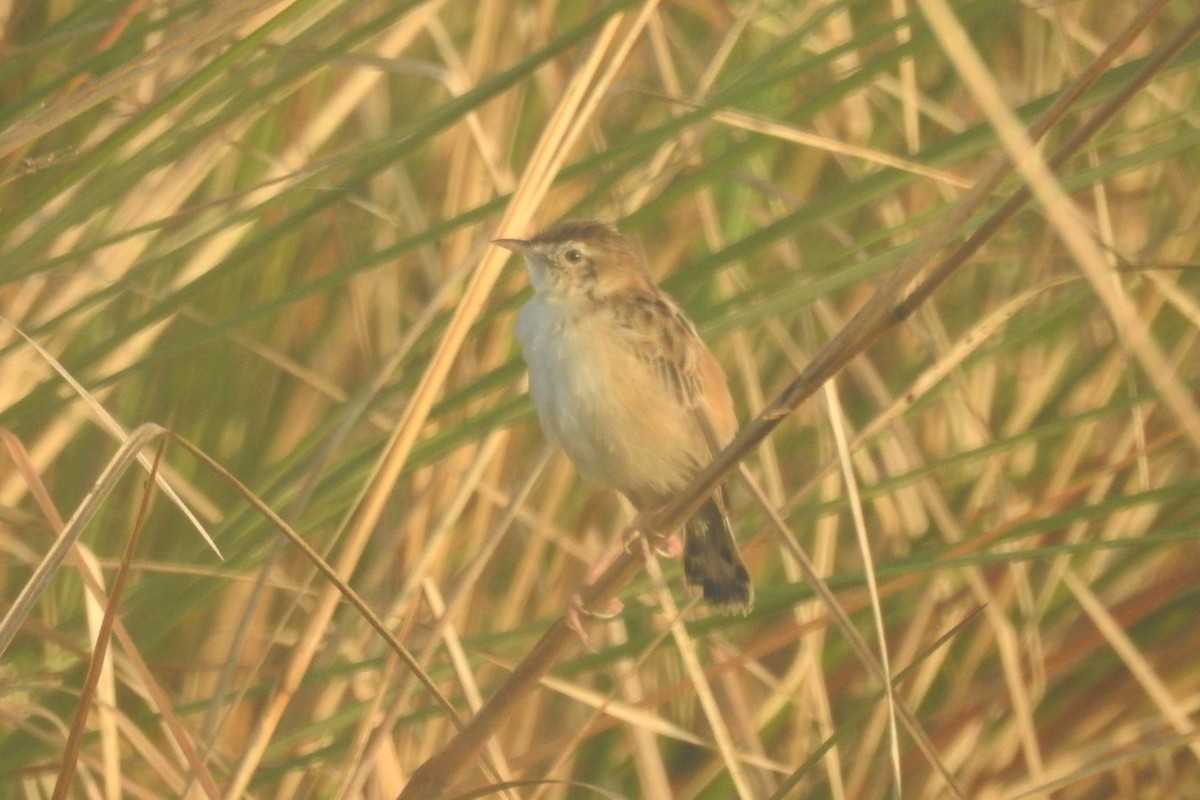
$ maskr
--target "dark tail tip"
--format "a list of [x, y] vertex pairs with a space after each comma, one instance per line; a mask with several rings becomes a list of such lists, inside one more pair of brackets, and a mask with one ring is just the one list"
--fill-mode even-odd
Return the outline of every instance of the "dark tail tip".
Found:
[[688, 584], [700, 588], [706, 602], [717, 610], [748, 613], [753, 605], [753, 591], [748, 572], [743, 562], [728, 519], [715, 500], [709, 499], [686, 524], [683, 560], [685, 577]]

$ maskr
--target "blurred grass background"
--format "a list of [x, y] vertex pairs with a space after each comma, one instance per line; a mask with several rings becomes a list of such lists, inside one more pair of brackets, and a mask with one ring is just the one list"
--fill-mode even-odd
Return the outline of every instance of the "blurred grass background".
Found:
[[[511, 326], [528, 286], [520, 265], [486, 244], [497, 235], [525, 235], [567, 215], [619, 219], [725, 364], [744, 420], [778, 394], [1003, 148], [921, 11], [904, 0], [523, 2], [15, 0], [0, 7], [0, 422], [0, 595], [7, 610], [122, 444], [96, 417], [100, 405], [127, 429], [158, 422], [205, 450], [341, 570], [465, 717], [501, 683], [631, 517], [616, 496], [589, 490], [536, 429]], [[868, 641], [876, 642], [846, 472], [854, 473], [896, 688], [969, 798], [1200, 798], [1200, 460], [1184, 419], [1165, 406], [1044, 212], [1029, 206], [902, 328], [855, 360], [820, 401], [804, 405], [746, 463]], [[0, 796], [48, 798], [68, 757], [67, 797], [391, 798], [455, 730], [444, 712], [361, 617], [232, 485], [177, 446], [167, 446], [163, 472], [223, 551], [219, 560], [172, 502], [156, 497], [115, 612], [118, 626], [95, 697], [83, 691], [94, 639], [146, 485], [141, 468], [122, 473], [0, 658]], [[509, 797], [891, 797], [900, 771], [906, 797], [950, 797], [939, 773], [902, 730], [893, 756], [882, 688], [859, 663], [737, 477], [732, 482], [738, 529], [759, 596], [748, 619], [684, 611], [720, 715], [706, 713], [649, 577], [627, 588], [623, 615], [591, 625], [592, 653], [577, 647], [519, 707], [488, 747], [492, 770], [445, 777], [461, 793], [499, 779], [542, 781]], [[1200, 48], [1193, 42], [1059, 173], [1121, 288], [1190, 397], [1196, 398], [1200, 320]], [[973, 0], [952, 6], [1010, 107], [1028, 122], [1139, 13], [1134, 4]], [[1048, 139], [1059, 143], [1196, 12], [1168, 1]], [[688, 601], [677, 563], [662, 563], [678, 603]], [[83, 735], [78, 756], [64, 755], [71, 728]], [[835, 434], [852, 442], [851, 459], [838, 462]], [[1015, 173], [993, 206], [1021, 185]]]

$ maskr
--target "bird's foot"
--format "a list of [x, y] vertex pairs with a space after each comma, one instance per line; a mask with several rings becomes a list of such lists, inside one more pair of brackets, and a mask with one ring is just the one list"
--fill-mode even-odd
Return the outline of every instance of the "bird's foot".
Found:
[[614, 597], [609, 599], [602, 610], [590, 608], [585, 604], [582, 593], [576, 592], [570, 600], [566, 614], [566, 623], [569, 629], [577, 635], [590, 652], [597, 652], [590, 644], [585, 625], [585, 618], [604, 620], [612, 619], [621, 613], [624, 608], [623, 602]]

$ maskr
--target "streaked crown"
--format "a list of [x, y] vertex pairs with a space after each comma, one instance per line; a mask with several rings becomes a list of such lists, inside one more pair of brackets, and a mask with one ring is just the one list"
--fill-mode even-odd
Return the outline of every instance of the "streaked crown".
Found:
[[498, 239], [494, 243], [525, 256], [534, 289], [540, 292], [560, 293], [565, 295], [580, 294], [596, 299], [632, 289], [642, 289], [652, 283], [630, 241], [610, 223], [591, 220], [561, 222], [528, 240], [512, 239]]

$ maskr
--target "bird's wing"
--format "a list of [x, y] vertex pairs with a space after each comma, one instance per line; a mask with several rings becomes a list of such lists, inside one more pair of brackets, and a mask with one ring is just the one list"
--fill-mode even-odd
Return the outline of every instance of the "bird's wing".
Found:
[[736, 419], [725, 375], [718, 362], [705, 345], [693, 325], [673, 301], [661, 292], [635, 296], [626, 306], [619, 325], [625, 334], [625, 345], [657, 378], [662, 389], [685, 411], [693, 413], [713, 452], [720, 450], [732, 437], [736, 429]]
[[705, 389], [704, 378], [700, 368], [700, 356], [706, 354], [704, 346], [691, 323], [677, 306], [662, 293], [636, 295], [630, 302], [625, 304], [619, 321], [625, 345], [638, 361], [645, 365], [658, 380], [661, 388], [683, 409], [693, 409], [703, 402]]

